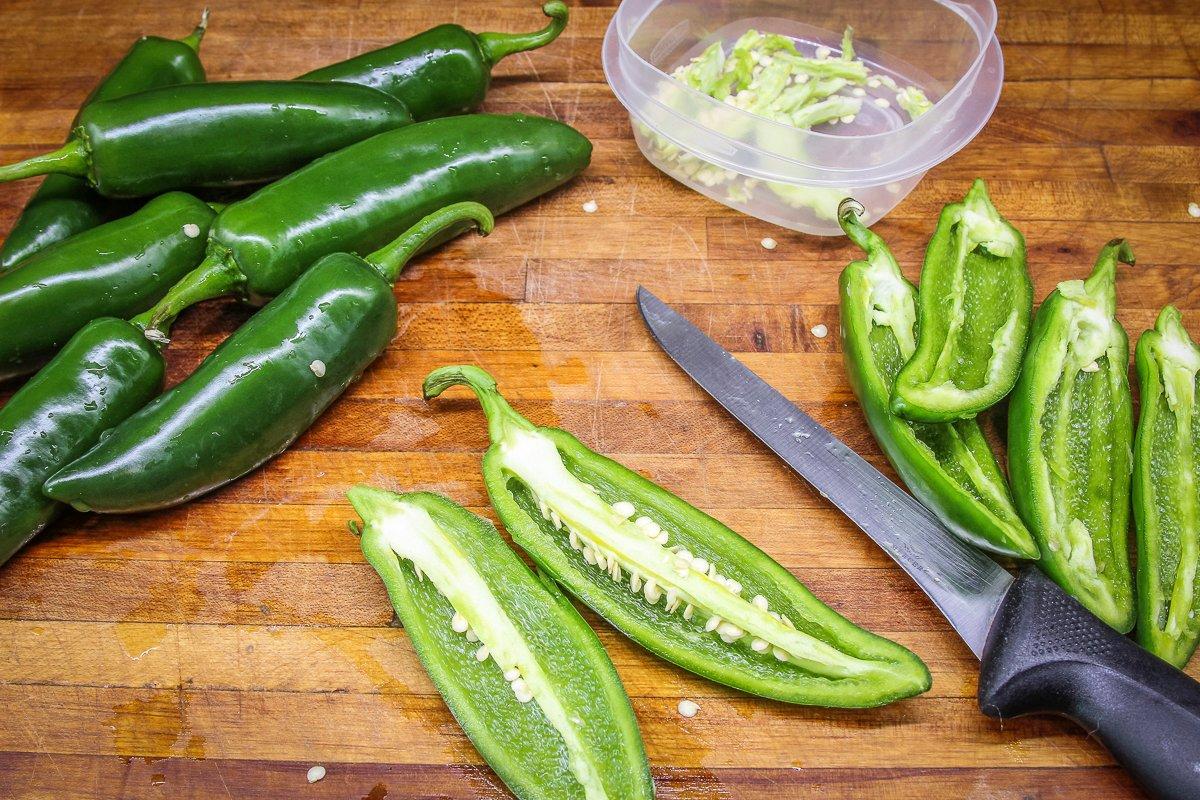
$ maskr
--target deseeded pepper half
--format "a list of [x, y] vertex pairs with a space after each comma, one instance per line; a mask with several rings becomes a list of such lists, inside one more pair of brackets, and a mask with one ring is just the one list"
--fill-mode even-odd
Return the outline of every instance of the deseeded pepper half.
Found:
[[1026, 345], [1032, 311], [1032, 285], [1027, 271], [1025, 239], [993, 206], [983, 181], [976, 180], [962, 202], [946, 205], [927, 248], [921, 273], [916, 350], [897, 375], [892, 400], [892, 411], [914, 421], [943, 422], [970, 417], [996, 404], [1012, 389], [1018, 375]]
[[[111, 215], [112, 203], [94, 192], [83, 179], [64, 175], [51, 175], [46, 178], [27, 204], [0, 247], [0, 274], [42, 249], [100, 224]], [[84, 101], [83, 106], [94, 102], [123, 96], [163, 86], [204, 81], [205, 73], [198, 56], [198, 50], [207, 26], [207, 9], [195, 31], [180, 41], [153, 36], [143, 36], [134, 43], [130, 50]]]
[[520, 800], [648, 800], [655, 795], [637, 723], [619, 678], [597, 637], [550, 579], [531, 573], [489, 523], [439, 495], [425, 493], [396, 494], [359, 486], [347, 494], [363, 521], [361, 549], [383, 581], [394, 608], [427, 672], [473, 745]]
[[1169, 305], [1161, 311], [1154, 329], [1142, 334], [1134, 357], [1139, 378], [1141, 411], [1134, 447], [1133, 504], [1138, 546], [1137, 592], [1137, 639], [1145, 648], [1181, 669], [1185, 667], [1200, 640], [1200, 595], [1196, 585], [1200, 556], [1200, 422], [1197, 418], [1197, 376], [1200, 371], [1200, 348], [1189, 338], [1177, 309]]
[[1116, 261], [1132, 264], [1134, 257], [1126, 241], [1117, 239], [1103, 247], [1090, 278], [1061, 282], [1038, 310], [1019, 379], [1009, 403], [1008, 458], [1011, 482], [1016, 506], [1041, 549], [1040, 567], [1055, 581], [1101, 619], [1121, 633], [1133, 628], [1134, 613], [1127, 542], [1132, 446], [1132, 401], [1128, 378], [1128, 347], [1126, 334], [1116, 318]]
[[876, 441], [907, 486], [954, 534], [984, 549], [1014, 558], [1038, 559], [1038, 548], [1017, 513], [1005, 478], [978, 423], [973, 418], [946, 423], [917, 423], [896, 416], [888, 406], [896, 374], [916, 349], [916, 290], [903, 276], [890, 250], [880, 237], [862, 224], [853, 201], [844, 201], [838, 218], [845, 233], [867, 253], [867, 259], [850, 263], [840, 277], [842, 349], [849, 379]]
[[491, 376], [475, 366], [450, 366], [433, 371], [422, 387], [426, 398], [436, 397], [452, 385], [467, 385], [476, 393], [486, 415], [492, 443], [483, 458], [484, 479], [492, 504], [516, 543], [563, 587], [636, 642], [661, 657], [712, 680], [764, 697], [795, 703], [849, 707], [876, 706], [927, 691], [931, 680], [924, 664], [904, 647], [860, 629], [815, 598], [791, 573], [734, 531], [634, 472], [588, 449], [565, 431], [537, 427], [515, 412], [500, 395]]

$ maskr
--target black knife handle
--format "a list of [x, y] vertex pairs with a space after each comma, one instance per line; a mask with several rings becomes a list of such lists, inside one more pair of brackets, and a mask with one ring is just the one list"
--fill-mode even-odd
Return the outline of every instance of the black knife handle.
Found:
[[1200, 799], [1200, 684], [1108, 627], [1033, 567], [1025, 567], [1009, 591], [991, 628], [982, 658], [979, 698], [981, 709], [990, 716], [1004, 718], [1033, 713], [1057, 713], [1072, 719], [1105, 745], [1136, 782], [1153, 798], [1188, 800]]

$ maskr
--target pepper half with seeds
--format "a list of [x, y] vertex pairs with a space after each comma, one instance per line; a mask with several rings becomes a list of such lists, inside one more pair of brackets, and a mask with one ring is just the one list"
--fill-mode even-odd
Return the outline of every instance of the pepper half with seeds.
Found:
[[365, 523], [361, 535], [362, 550], [385, 584], [389, 597], [420, 659], [460, 725], [483, 757], [521, 800], [638, 800], [652, 798], [654, 793], [644, 749], [631, 706], [615, 670], [597, 637], [550, 579], [534, 575], [507, 546], [491, 524], [441, 496], [428, 493], [396, 494], [362, 486], [349, 490], [348, 498]]
[[483, 457], [483, 473], [491, 502], [516, 543], [567, 590], [644, 648], [699, 675], [750, 693], [787, 702], [842, 707], [872, 707], [927, 691], [931, 680], [925, 665], [906, 648], [858, 628], [819, 601], [787, 570], [734, 531], [636, 473], [590, 450], [565, 431], [536, 427], [507, 405], [489, 374], [474, 366], [450, 366], [433, 371], [422, 386], [427, 400], [455, 385], [468, 385], [477, 395], [488, 420], [491, 445]]
[[849, 238], [866, 252], [868, 258], [850, 263], [840, 277], [840, 308], [843, 349], [847, 372], [872, 434], [908, 488], [958, 537], [990, 551], [1016, 558], [1037, 560], [1040, 552], [1014, 506], [1008, 484], [976, 419], [924, 424], [903, 419], [889, 411], [889, 398], [898, 371], [915, 350], [917, 290], [905, 279], [885, 241], [861, 223], [853, 201], [843, 201], [838, 218]]
[[1154, 329], [1140, 336], [1135, 358], [1140, 387], [1141, 413], [1134, 446], [1133, 503], [1138, 545], [1137, 576], [1137, 638], [1144, 648], [1182, 669], [1200, 642], [1200, 618], [1196, 618], [1200, 599], [1196, 581], [1200, 558], [1200, 460], [1197, 456], [1200, 433], [1196, 410], [1200, 349], [1189, 337], [1177, 309], [1169, 305], [1161, 311]]

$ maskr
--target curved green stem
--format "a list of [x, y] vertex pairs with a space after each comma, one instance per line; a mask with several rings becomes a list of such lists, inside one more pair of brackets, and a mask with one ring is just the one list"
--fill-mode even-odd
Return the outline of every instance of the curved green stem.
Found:
[[1129, 243], [1124, 239], [1118, 238], [1110, 241], [1102, 248], [1092, 272], [1085, 282], [1085, 290], [1090, 294], [1098, 291], [1115, 292], [1116, 261], [1130, 265], [1135, 264], [1135, 258]]
[[484, 237], [493, 230], [494, 220], [490, 211], [481, 204], [467, 201], [446, 206], [424, 217], [394, 241], [364, 259], [373, 265], [388, 282], [394, 282], [408, 261], [427, 246], [431, 240], [453, 227], [473, 222]]
[[527, 430], [534, 430], [536, 426], [513, 409], [499, 392], [494, 378], [483, 369], [470, 365], [454, 365], [436, 369], [425, 378], [422, 386], [423, 398], [428, 401], [438, 396], [449, 387], [463, 384], [474, 391], [482, 407], [489, 426], [489, 435], [492, 442], [504, 440], [506, 427], [513, 426]]
[[86, 177], [88, 168], [87, 149], [83, 142], [77, 139], [71, 139], [62, 147], [52, 152], [37, 156], [12, 164], [0, 166], [0, 183], [52, 173], [70, 175], [76, 177]]
[[181, 42], [197, 52], [199, 52], [200, 45], [206, 31], [209, 19], [210, 10], [206, 6], [202, 12], [200, 20], [195, 29], [187, 36], [180, 40]]
[[220, 254], [210, 252], [201, 264], [178, 281], [152, 308], [133, 318], [131, 322], [144, 330], [157, 332], [153, 340], [162, 344], [166, 343], [171, 325], [182, 311], [197, 303], [235, 293], [245, 281], [245, 277], [231, 260]]
[[566, 27], [569, 15], [568, 7], [560, 0], [551, 0], [542, 6], [542, 12], [552, 20], [546, 27], [536, 32], [520, 33], [505, 33], [487, 32], [477, 34], [479, 45], [486, 60], [493, 65], [511, 54], [538, 48], [547, 45], [556, 39]]

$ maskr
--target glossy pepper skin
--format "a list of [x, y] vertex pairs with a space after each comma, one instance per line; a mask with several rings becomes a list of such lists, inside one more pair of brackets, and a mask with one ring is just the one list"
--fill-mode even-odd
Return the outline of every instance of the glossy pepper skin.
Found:
[[62, 173], [84, 178], [98, 193], [110, 197], [141, 197], [176, 189], [231, 186], [267, 181], [286, 174], [326, 154], [413, 121], [403, 102], [376, 90], [347, 83], [296, 81], [248, 81], [182, 84], [89, 104], [81, 111], [70, 141], [59, 151], [0, 168], [0, 182], [45, 173]]
[[1032, 313], [1032, 286], [1027, 269], [1025, 238], [994, 208], [983, 181], [976, 180], [962, 202], [949, 204], [944, 209], [926, 251], [920, 281], [918, 336], [915, 352], [897, 376], [891, 404], [893, 412], [913, 421], [944, 422], [972, 417], [1002, 400], [1016, 383], [1026, 345]]
[[[319, 258], [334, 252], [367, 254], [391, 241], [428, 214], [453, 203], [475, 200], [499, 215], [561, 185], [582, 171], [590, 161], [591, 143], [571, 127], [546, 118], [520, 115], [472, 115], [427, 121], [384, 134], [329, 155], [225, 208], [213, 224], [206, 261], [178, 284], [145, 322], [151, 329], [174, 318], [179, 306], [234, 293], [257, 305], [280, 293]], [[448, 231], [444, 239], [461, 231]]]
[[860, 222], [858, 204], [844, 201], [838, 215], [842, 228], [852, 240], [867, 253], [867, 259], [849, 263], [840, 277], [840, 306], [843, 353], [848, 377], [876, 441], [910, 490], [956, 535], [979, 547], [1008, 557], [1037, 560], [1040, 552], [1014, 506], [1008, 484], [978, 423], [974, 419], [943, 423], [919, 423], [906, 420], [890, 412], [889, 401], [897, 373], [915, 349], [917, 289], [905, 279], [885, 242]]
[[364, 521], [360, 543], [367, 560], [380, 575], [393, 606], [422, 663], [457, 721], [485, 760], [520, 800], [649, 800], [655, 793], [633, 710], [613, 666], [595, 634], [552, 581], [535, 575], [508, 547], [492, 524], [442, 497], [427, 493], [395, 494], [361, 486], [350, 490], [347, 496]]
[[707, 678], [756, 695], [792, 703], [845, 707], [877, 706], [927, 691], [931, 680], [924, 664], [907, 649], [855, 626], [818, 600], [785, 568], [729, 528], [636, 473], [590, 450], [565, 431], [537, 427], [515, 412], [500, 395], [491, 376], [475, 366], [442, 367], [427, 376], [423, 389], [426, 398], [436, 397], [449, 387], [462, 384], [474, 390], [484, 409], [492, 443], [483, 456], [484, 481], [495, 510], [514, 540], [547, 574], [627, 636], [656, 655]]
[[105, 318], [89, 323], [33, 378], [14, 394], [0, 410], [0, 565], [56, 517], [62, 506], [42, 493], [44, 479], [94, 444], [103, 433], [151, 400], [161, 387], [164, 373], [163, 358], [139, 328], [121, 320]]
[[514, 53], [541, 47], [555, 40], [567, 25], [568, 7], [559, 0], [550, 0], [541, 9], [552, 21], [542, 30], [525, 34], [485, 33], [475, 34], [455, 24], [441, 25], [394, 44], [302, 75], [301, 80], [343, 81], [371, 87], [387, 93], [403, 101], [418, 121], [473, 111], [481, 104], [490, 83], [492, 67], [503, 58]]
[[439, 233], [473, 221], [487, 233], [492, 219], [484, 207], [471, 203], [451, 207], [422, 221], [390, 247], [369, 256], [369, 261], [342, 252], [324, 257], [239, 328], [182, 381], [108, 433], [100, 443], [55, 474], [43, 487], [48, 495], [85, 511], [124, 512], [156, 509], [188, 501], [244, 475], [284, 451], [379, 356], [396, 333], [397, 312], [391, 283], [405, 263]]
[[1122, 633], [1133, 628], [1134, 612], [1127, 543], [1132, 447], [1132, 402], [1127, 373], [1128, 349], [1126, 333], [1116, 319], [1116, 262], [1134, 263], [1130, 246], [1118, 238], [1104, 247], [1089, 279], [1061, 282], [1038, 310], [1019, 380], [1009, 402], [1008, 449], [1009, 473], [1017, 507], [1039, 546], [1043, 571], [1103, 621]]
[[16, 269], [0, 277], [0, 379], [33, 371], [88, 322], [99, 317], [130, 317], [151, 307], [167, 290], [203, 260], [208, 230], [216, 214], [207, 204], [189, 194], [177, 192], [160, 195], [129, 216], [105, 223], [30, 257]]
[[1197, 419], [1197, 375], [1200, 370], [1200, 348], [1189, 338], [1177, 309], [1169, 305], [1160, 312], [1155, 328], [1141, 335], [1134, 356], [1140, 388], [1140, 418], [1134, 443], [1133, 509], [1137, 533], [1137, 639], [1143, 647], [1177, 667], [1184, 668], [1200, 641], [1199, 597], [1196, 582], [1200, 558], [1200, 425]]
[[[112, 203], [98, 195], [81, 179], [65, 175], [48, 175], [34, 194], [0, 246], [0, 274], [43, 249], [100, 224], [111, 216]], [[134, 43], [130, 50], [84, 101], [83, 107], [94, 102], [123, 96], [164, 86], [205, 81], [205, 73], [198, 56], [198, 49], [207, 25], [207, 12], [196, 29], [182, 41], [144, 35]]]

